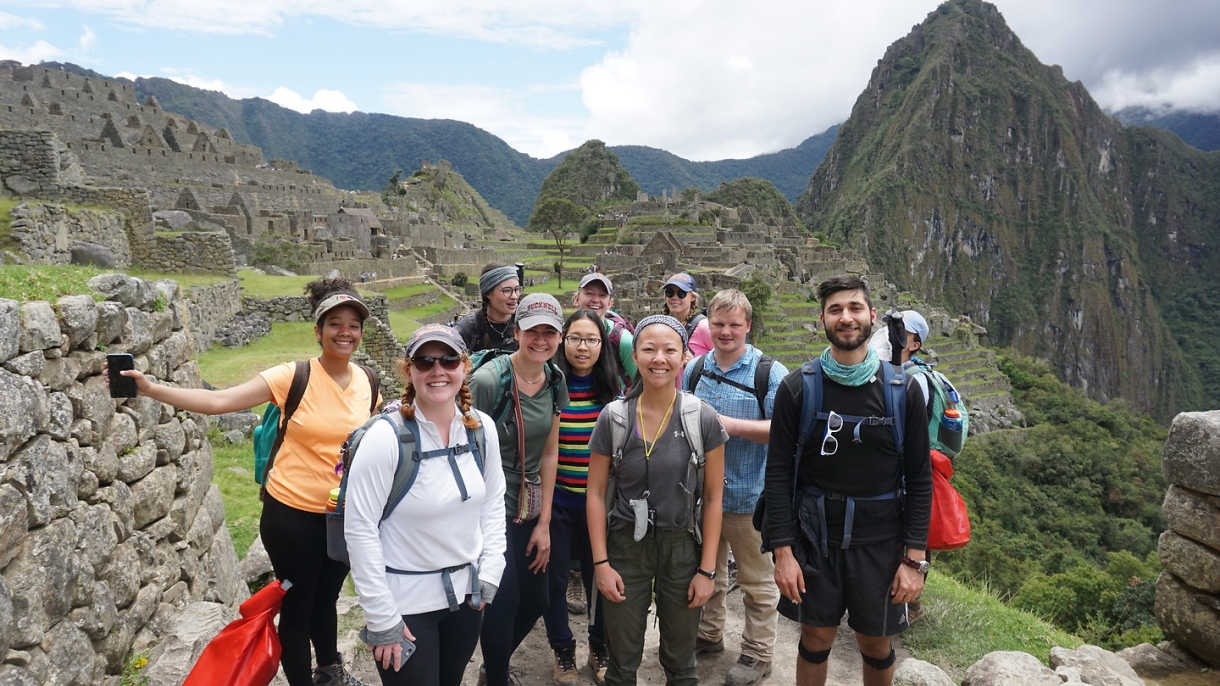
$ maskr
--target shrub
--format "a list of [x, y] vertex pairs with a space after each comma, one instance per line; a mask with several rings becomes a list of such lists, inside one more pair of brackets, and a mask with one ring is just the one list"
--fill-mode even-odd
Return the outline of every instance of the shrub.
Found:
[[468, 276], [463, 272], [459, 272], [454, 274], [451, 281], [452, 285], [457, 288], [463, 288], [467, 284], [468, 280]]

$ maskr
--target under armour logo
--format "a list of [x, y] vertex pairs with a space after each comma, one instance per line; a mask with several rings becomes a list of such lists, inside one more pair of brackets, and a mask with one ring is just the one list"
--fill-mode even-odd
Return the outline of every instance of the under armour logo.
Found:
[[683, 438], [686, 436], [685, 435], [684, 431], [680, 430], [675, 430], [674, 433], [674, 437], [677, 438]]

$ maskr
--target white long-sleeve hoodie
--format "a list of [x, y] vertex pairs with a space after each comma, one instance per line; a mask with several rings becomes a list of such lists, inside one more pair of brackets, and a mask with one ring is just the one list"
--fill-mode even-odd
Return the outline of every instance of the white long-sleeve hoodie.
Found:
[[[377, 422], [365, 435], [351, 463], [346, 496], [345, 533], [354, 581], [369, 631], [385, 631], [397, 625], [401, 617], [448, 608], [441, 574], [409, 575], [386, 573], [386, 566], [409, 571], [432, 571], [473, 562], [477, 565], [479, 578], [498, 587], [504, 569], [506, 545], [504, 495], [505, 487], [497, 435], [489, 416], [476, 410], [486, 437], [485, 471], [482, 476], [470, 451], [456, 457], [470, 499], [463, 501], [448, 459], [441, 457], [420, 461], [414, 485], [384, 523], [379, 521], [391, 487], [399, 453], [398, 438], [389, 421]], [[437, 427], [417, 407], [415, 416], [420, 428], [420, 452], [442, 448]], [[463, 445], [469, 441], [458, 409], [449, 428], [449, 445]], [[470, 568], [450, 574], [459, 600], [471, 591]]]

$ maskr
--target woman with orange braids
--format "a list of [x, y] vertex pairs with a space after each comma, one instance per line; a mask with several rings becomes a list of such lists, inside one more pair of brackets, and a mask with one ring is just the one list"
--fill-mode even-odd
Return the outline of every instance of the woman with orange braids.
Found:
[[[479, 638], [483, 604], [493, 602], [505, 565], [505, 484], [496, 432], [487, 415], [471, 408], [471, 394], [465, 380], [470, 365], [464, 342], [452, 327], [430, 324], [417, 330], [408, 341], [405, 365], [406, 386], [399, 410], [388, 412], [367, 431], [351, 461], [345, 507], [345, 533], [355, 586], [365, 613], [366, 626], [361, 638], [372, 648], [383, 685], [458, 686]], [[414, 432], [417, 464], [412, 487], [383, 521], [383, 515], [399, 459], [399, 428], [405, 426]]]

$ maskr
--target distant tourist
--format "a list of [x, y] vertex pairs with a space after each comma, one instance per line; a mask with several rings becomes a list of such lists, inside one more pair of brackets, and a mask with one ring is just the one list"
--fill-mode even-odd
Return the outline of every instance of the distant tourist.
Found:
[[613, 360], [624, 389], [629, 388], [636, 377], [637, 370], [633, 354], [633, 328], [630, 321], [613, 311], [613, 287], [610, 279], [599, 273], [593, 273], [582, 278], [573, 300], [575, 306], [593, 311], [601, 317], [605, 327], [608, 343], [615, 355]]
[[[867, 345], [876, 317], [867, 286], [859, 277], [841, 274], [818, 285], [820, 316], [830, 345], [821, 356], [785, 378], [776, 394], [766, 469], [764, 538], [773, 549], [776, 563], [775, 578], [782, 596], [780, 611], [801, 624], [796, 681], [799, 686], [822, 686], [826, 682], [828, 657], [845, 611], [861, 652], [864, 684], [891, 684], [895, 659], [891, 638], [909, 626], [907, 604], [920, 595], [928, 565], [925, 552], [931, 510], [932, 484], [926, 409], [917, 384], [895, 385], [899, 372]], [[902, 416], [891, 416], [886, 407], [906, 405]], [[807, 391], [821, 399], [815, 407]]]
[[705, 315], [699, 311], [699, 296], [695, 279], [688, 273], [678, 273], [671, 277], [664, 285], [665, 304], [662, 312], [675, 318], [686, 327], [689, 343], [689, 353], [694, 356], [701, 355], [711, 350], [713, 347]]
[[550, 526], [558, 457], [559, 415], [569, 402], [564, 376], [549, 363], [558, 348], [563, 325], [562, 310], [557, 300], [548, 294], [534, 293], [522, 299], [514, 317], [513, 334], [521, 345], [513, 353], [495, 357], [475, 371], [469, 380], [474, 407], [492, 415], [496, 423], [506, 484], [505, 500], [507, 549], [505, 570], [494, 602], [485, 613], [480, 639], [487, 686], [508, 686], [510, 658], [546, 610], [549, 598], [547, 567], [551, 553]]
[[[366, 422], [380, 403], [375, 374], [350, 360], [362, 340], [363, 324], [370, 313], [348, 278], [323, 278], [305, 286], [315, 321], [314, 333], [321, 349], [320, 356], [308, 361], [308, 382], [298, 407], [287, 425], [282, 444], [269, 465], [263, 495], [260, 534], [277, 579], [293, 582], [282, 602], [278, 632], [282, 648], [281, 665], [290, 686], [311, 686], [315, 684], [360, 684], [344, 670], [337, 644], [337, 616], [335, 604], [349, 571], [348, 565], [330, 559], [327, 554], [325, 512], [330, 491], [340, 485], [335, 470], [341, 446], [350, 431]], [[268, 369], [247, 382], [224, 390], [184, 389], [154, 382], [135, 369], [121, 374], [134, 378], [139, 394], [183, 410], [213, 415], [245, 410], [270, 402], [283, 408], [296, 373], [296, 364], [287, 363]], [[318, 667], [311, 670], [311, 643]]]
[[479, 283], [482, 300], [480, 309], [461, 318], [455, 325], [470, 352], [495, 349], [504, 352], [516, 352], [518, 345], [513, 333], [513, 318], [522, 290], [516, 267], [493, 262], [483, 268]]
[[[383, 686], [459, 686], [479, 638], [483, 607], [495, 599], [505, 564], [504, 480], [495, 428], [488, 415], [472, 409], [466, 375], [470, 364], [461, 339], [452, 328], [433, 324], [418, 329], [408, 341], [405, 368], [406, 384], [400, 410], [383, 415], [366, 433], [351, 463], [346, 500], [345, 530], [355, 588], [363, 608], [366, 626], [360, 638], [371, 647]], [[382, 520], [400, 455], [398, 432], [406, 422], [414, 422], [419, 440], [415, 455], [449, 451], [449, 459], [419, 459], [411, 492]], [[404, 637], [415, 643], [415, 653], [403, 656], [401, 642]], [[475, 430], [483, 428], [482, 448], [477, 448]]]
[[[548, 640], [557, 658], [553, 676], [556, 684], [578, 684], [576, 653], [577, 643], [569, 625], [567, 597], [578, 589], [568, 589], [569, 583], [580, 583], [586, 601], [586, 612], [592, 612], [588, 628], [588, 663], [598, 684], [603, 684], [608, 658], [599, 594], [593, 592], [594, 573], [586, 515], [586, 491], [589, 457], [589, 438], [597, 418], [605, 405], [619, 396], [622, 389], [617, 367], [607, 341], [605, 328], [598, 314], [588, 309], [577, 309], [565, 322], [559, 350], [552, 361], [566, 377], [569, 403], [561, 412], [559, 424], [558, 463], [550, 526], [552, 551], [549, 566], [549, 607], [544, 617]], [[580, 573], [573, 577], [568, 573], [573, 561], [577, 561]]]
[[644, 637], [655, 595], [656, 616], [662, 626], [658, 654], [668, 685], [697, 686], [696, 644], [701, 608], [713, 593], [721, 524], [724, 469], [723, 446], [728, 437], [711, 406], [676, 388], [685, 350], [685, 328], [674, 318], [658, 314], [641, 320], [634, 339], [637, 366], [647, 370], [622, 400], [615, 400], [602, 411], [591, 436], [587, 500], [587, 517], [597, 585], [603, 597], [604, 624], [610, 656], [606, 686], [634, 685], [644, 650]]
[[716, 590], [702, 612], [696, 654], [723, 653], [727, 595], [729, 588], [727, 557], [731, 549], [737, 568], [737, 585], [742, 589], [746, 624], [742, 632], [740, 655], [726, 675], [726, 686], [743, 686], [756, 683], [771, 673], [777, 629], [779, 591], [774, 582], [774, 564], [770, 554], [761, 552], [762, 537], [752, 524], [754, 508], [763, 489], [772, 411], [776, 392], [788, 372], [786, 368], [746, 342], [752, 325], [752, 304], [740, 290], [726, 289], [714, 296], [708, 305], [708, 322], [715, 348], [685, 367], [682, 387], [714, 407], [730, 438], [724, 449], [725, 485], [721, 534], [718, 550]]

